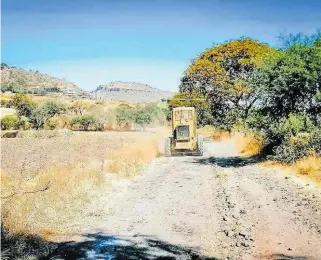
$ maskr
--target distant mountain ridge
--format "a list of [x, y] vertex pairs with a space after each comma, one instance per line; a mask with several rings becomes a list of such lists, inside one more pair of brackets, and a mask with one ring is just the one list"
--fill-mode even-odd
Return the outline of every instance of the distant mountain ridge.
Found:
[[10, 66], [2, 62], [1, 67], [1, 88], [2, 92], [7, 91], [39, 95], [43, 95], [61, 97], [108, 100], [118, 100], [132, 102], [154, 102], [169, 98], [173, 96], [174, 92], [163, 91], [152, 87], [146, 84], [134, 82], [125, 82], [119, 81], [111, 82], [105, 85], [98, 86], [96, 90], [89, 92], [83, 90], [71, 82], [44, 74], [37, 71], [31, 71]]
[[1, 86], [2, 90], [6, 90], [25, 93], [32, 94], [44, 95], [59, 96], [63, 96], [75, 98], [91, 98], [90, 94], [77, 86], [74, 83], [45, 74], [33, 71], [29, 71], [15, 67], [11, 67], [6, 64], [1, 63]]
[[160, 101], [163, 99], [167, 99], [173, 96], [174, 94], [173, 92], [163, 91], [152, 87], [146, 84], [134, 82], [128, 82], [116, 81], [105, 85], [100, 85], [96, 90], [92, 92], [92, 96], [96, 99], [111, 100], [118, 100], [136, 102], [153, 102]]

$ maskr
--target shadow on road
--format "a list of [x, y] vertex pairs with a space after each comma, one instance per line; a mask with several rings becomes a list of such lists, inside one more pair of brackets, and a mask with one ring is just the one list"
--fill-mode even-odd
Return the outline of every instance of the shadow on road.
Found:
[[207, 165], [211, 164], [226, 168], [231, 167], [241, 167], [258, 163], [262, 161], [263, 161], [262, 157], [256, 156], [250, 157], [235, 156], [231, 157], [214, 157], [195, 159], [196, 160], [192, 163], [195, 163]]
[[201, 254], [195, 249], [190, 248], [178, 245], [174, 245], [158, 239], [154, 237], [146, 236], [122, 237], [105, 235], [101, 233], [91, 234], [86, 235], [86, 241], [82, 242], [74, 242], [60, 243], [57, 249], [47, 257], [41, 259], [138, 259], [193, 259], [216, 260], [216, 258], [212, 258], [206, 257]]
[[281, 254], [274, 254], [272, 255], [257, 257], [257, 259], [264, 260], [317, 260], [312, 258], [303, 256], [292, 256]]
[[[217, 260], [220, 258], [209, 257], [202, 255], [197, 249], [168, 243], [152, 236], [143, 236], [124, 237], [107, 235], [102, 233], [84, 235], [86, 241], [78, 242], [69, 242], [57, 243], [46, 241], [41, 238], [36, 236], [10, 237], [2, 236], [1, 245], [2, 246], [1, 259], [24, 259], [28, 256], [28, 259], [53, 260], [64, 259], [68, 260], [81, 259], [96, 259], [135, 260], [144, 259], [169, 260], [173, 259], [190, 260]], [[313, 260], [313, 258], [302, 256], [292, 256], [281, 254], [274, 254], [266, 256], [258, 256], [254, 259], [269, 260]]]

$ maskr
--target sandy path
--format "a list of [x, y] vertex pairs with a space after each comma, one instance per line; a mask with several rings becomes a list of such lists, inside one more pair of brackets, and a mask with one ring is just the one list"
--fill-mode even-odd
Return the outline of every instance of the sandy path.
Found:
[[90, 241], [62, 245], [53, 256], [84, 256], [88, 258], [145, 259], [215, 259], [321, 259], [321, 191], [315, 185], [294, 176], [288, 176], [275, 170], [261, 167], [253, 161], [238, 158], [232, 142], [226, 141], [217, 143], [209, 142], [205, 143], [205, 155], [201, 157], [182, 157], [162, 158], [155, 161], [148, 170], [131, 180], [115, 181], [111, 190], [106, 194], [102, 194], [96, 201], [97, 209], [87, 213], [86, 217], [87, 227], [78, 227], [77, 233], [86, 234]]

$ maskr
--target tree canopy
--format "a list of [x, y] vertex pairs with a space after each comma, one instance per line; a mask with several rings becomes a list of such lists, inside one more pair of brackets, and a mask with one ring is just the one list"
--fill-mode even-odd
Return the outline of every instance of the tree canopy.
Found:
[[208, 108], [213, 118], [214, 125], [229, 129], [239, 119], [245, 120], [250, 116], [251, 112], [260, 110], [261, 116], [269, 116], [277, 118], [287, 116], [291, 113], [306, 113], [310, 115], [315, 123], [319, 121], [321, 93], [320, 87], [321, 77], [321, 44], [320, 35], [314, 35], [310, 37], [298, 36], [283, 37], [283, 46], [279, 50], [249, 38], [244, 38], [217, 45], [201, 53], [189, 66], [182, 77], [179, 95], [189, 95], [197, 93], [206, 98], [206, 105], [202, 104]]
[[276, 52], [276, 50], [266, 45], [249, 38], [245, 38], [218, 45], [204, 51], [187, 69], [181, 82], [180, 91], [185, 92], [198, 91], [207, 98], [208, 104], [211, 108], [212, 113], [215, 118], [221, 118], [219, 124], [231, 124], [235, 119], [235, 117], [246, 117], [250, 108], [251, 108], [257, 99], [256, 90], [256, 85], [246, 84], [253, 71], [263, 66], [266, 57]]

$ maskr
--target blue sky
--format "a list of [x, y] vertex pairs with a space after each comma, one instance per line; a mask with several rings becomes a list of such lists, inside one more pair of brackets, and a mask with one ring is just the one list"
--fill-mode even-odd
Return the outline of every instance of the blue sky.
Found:
[[143, 82], [162, 89], [176, 91], [182, 74], [191, 60], [204, 50], [216, 43], [243, 36], [249, 36], [274, 46], [278, 45], [277, 36], [285, 32], [312, 34], [321, 27], [321, 0], [294, 0], [290, 1], [264, 0], [231, 0], [227, 1], [219, 0], [178, 1], [160, 0], [68, 0], [2, 0], [2, 62], [19, 67], [36, 70], [72, 81], [86, 90], [91, 90], [99, 85], [117, 80]]

